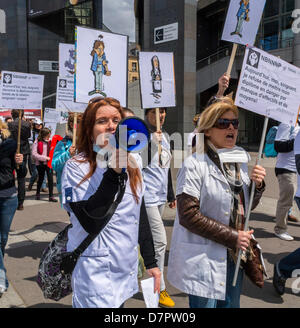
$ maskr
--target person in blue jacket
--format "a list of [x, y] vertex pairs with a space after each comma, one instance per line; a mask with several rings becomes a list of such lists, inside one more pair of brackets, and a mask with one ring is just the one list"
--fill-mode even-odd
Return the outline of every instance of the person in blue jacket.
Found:
[[107, 63], [108, 63], [104, 50], [105, 46], [103, 40], [102, 42], [103, 36], [99, 34], [99, 40], [94, 41], [93, 51], [92, 49], [91, 55], [93, 58], [91, 69], [93, 71], [95, 79], [94, 90], [90, 91], [88, 95], [94, 95], [92, 94], [98, 93], [105, 97], [106, 97], [106, 94], [102, 91], [104, 91], [103, 82], [103, 75], [111, 76], [111, 72], [108, 70]]
[[[56, 186], [59, 193], [60, 203], [62, 199], [61, 192], [61, 177], [64, 166], [68, 159], [72, 158], [76, 153], [76, 147], [72, 145], [73, 133], [74, 113], [70, 113], [68, 119], [67, 125], [68, 127], [68, 131], [66, 135], [62, 140], [58, 142], [55, 148], [52, 161], [52, 167], [56, 174]], [[77, 124], [80, 124], [81, 119], [83, 114], [77, 114]]]
[[249, 7], [249, 0], [241, 0], [240, 3], [240, 7], [237, 13], [237, 23], [235, 31], [230, 34], [232, 35], [236, 34], [239, 35], [242, 39], [241, 29], [242, 31], [242, 26], [244, 21], [249, 21], [249, 16], [248, 14], [250, 10]]

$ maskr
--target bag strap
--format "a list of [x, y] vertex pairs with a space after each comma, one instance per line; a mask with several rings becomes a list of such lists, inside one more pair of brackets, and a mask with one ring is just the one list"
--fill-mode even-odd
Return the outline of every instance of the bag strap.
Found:
[[118, 190], [117, 195], [115, 200], [111, 205], [106, 213], [101, 219], [105, 222], [101, 230], [95, 234], [89, 234], [82, 242], [72, 253], [78, 258], [98, 235], [102, 229], [106, 226], [116, 210], [122, 199], [124, 195], [126, 187], [126, 183], [127, 179], [128, 178], [127, 173], [122, 173], [119, 178]]

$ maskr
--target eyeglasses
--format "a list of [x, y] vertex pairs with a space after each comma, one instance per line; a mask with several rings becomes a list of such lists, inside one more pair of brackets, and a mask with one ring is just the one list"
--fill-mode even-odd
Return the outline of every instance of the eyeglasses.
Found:
[[215, 123], [214, 127], [220, 129], [227, 129], [231, 126], [229, 125], [232, 124], [234, 128], [234, 129], [238, 129], [239, 125], [239, 120], [237, 119], [231, 119], [233, 120], [228, 119], [224, 119], [220, 118]]

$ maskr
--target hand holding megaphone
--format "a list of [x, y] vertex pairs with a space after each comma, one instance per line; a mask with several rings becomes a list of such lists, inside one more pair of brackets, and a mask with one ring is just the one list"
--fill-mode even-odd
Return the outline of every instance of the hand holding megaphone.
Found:
[[97, 154], [97, 164], [101, 167], [107, 167], [107, 165], [112, 168], [118, 173], [119, 173], [127, 167], [137, 168], [138, 166], [134, 158], [129, 154], [132, 152], [140, 153], [148, 144], [150, 139], [150, 133], [145, 123], [142, 119], [132, 116], [134, 117], [128, 117], [119, 122], [115, 134], [102, 134], [97, 137], [96, 145], [94, 145], [94, 150]]
[[120, 121], [116, 129], [115, 135], [116, 143], [116, 148], [121, 148], [128, 152], [141, 152], [148, 144], [150, 140], [150, 133], [145, 122], [141, 119], [135, 116], [131, 116], [124, 119]]

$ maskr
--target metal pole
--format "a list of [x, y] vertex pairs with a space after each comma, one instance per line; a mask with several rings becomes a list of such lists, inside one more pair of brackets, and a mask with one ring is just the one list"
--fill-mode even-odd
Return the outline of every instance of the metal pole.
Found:
[[[265, 138], [268, 124], [269, 117], [265, 117], [263, 130], [260, 144], [258, 156], [256, 161], [256, 165], [258, 165], [260, 161], [262, 155]], [[244, 227], [244, 231], [248, 231], [249, 220], [254, 197], [255, 185], [254, 181], [252, 184], [251, 190], [249, 203], [247, 213]], [[238, 255], [237, 263], [236, 264], [234, 276], [232, 286], [236, 286], [236, 283], [239, 271], [241, 259], [242, 251], [240, 248]]]

